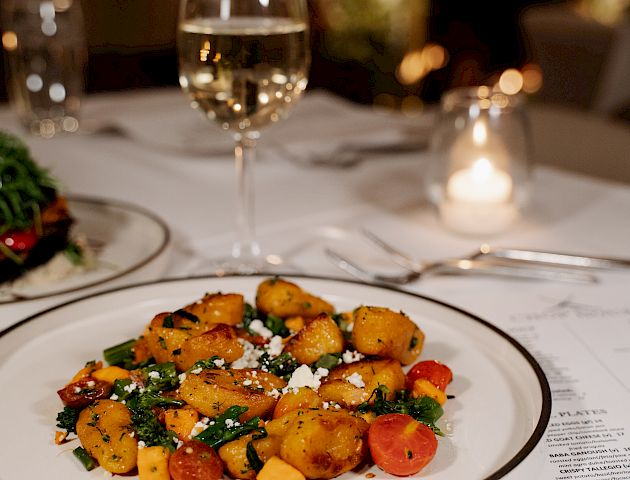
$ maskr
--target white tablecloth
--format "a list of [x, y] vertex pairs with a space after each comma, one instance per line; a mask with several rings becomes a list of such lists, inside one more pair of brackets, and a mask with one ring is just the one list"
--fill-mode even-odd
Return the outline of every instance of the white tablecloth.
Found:
[[[309, 167], [303, 163], [307, 152], [330, 152], [342, 142], [387, 142], [404, 135], [424, 136], [432, 123], [429, 114], [409, 119], [353, 106], [316, 91], [307, 95], [289, 120], [263, 132], [256, 175], [256, 217], [259, 236], [264, 249], [282, 254], [294, 270], [314, 274], [345, 276], [322, 255], [324, 246], [334, 246], [369, 265], [385, 269], [392, 266], [360, 239], [356, 227], [365, 226], [417, 257], [429, 260], [462, 255], [475, 251], [482, 239], [492, 244], [630, 257], [629, 187], [545, 167], [536, 169], [531, 208], [525, 217], [506, 234], [487, 239], [460, 237], [445, 230], [424, 198], [421, 186], [427, 160], [427, 153], [375, 156], [355, 168]], [[154, 211], [168, 223], [173, 233], [172, 257], [163, 276], [172, 277], [200, 273], [201, 258], [226, 253], [233, 239], [235, 191], [230, 144], [221, 132], [199, 120], [178, 90], [165, 90], [93, 96], [86, 101], [85, 117], [122, 128], [125, 135], [76, 135], [52, 139], [26, 138], [35, 158], [53, 172], [71, 193], [124, 200]], [[550, 377], [554, 396], [553, 423], [563, 411], [573, 414], [581, 409], [606, 409], [609, 429], [621, 432], [630, 425], [630, 415], [623, 406], [630, 404], [630, 295], [630, 271], [601, 273], [598, 285], [463, 277], [428, 277], [405, 288], [464, 308], [508, 331], [530, 348]], [[563, 448], [547, 436], [509, 478], [561, 478], [561, 467], [549, 460], [554, 448]], [[5, 327], [38, 309], [68, 298], [64, 296], [12, 310], [0, 306], [1, 327]], [[630, 464], [629, 429], [616, 445], [627, 457], [609, 464]], [[5, 129], [20, 131], [10, 111], [0, 110], [0, 123]], [[566, 382], [575, 394], [557, 393]], [[544, 118], [544, 109], [536, 111], [537, 122]], [[589, 315], [579, 305], [590, 305]], [[627, 465], [616, 473], [630, 471]]]

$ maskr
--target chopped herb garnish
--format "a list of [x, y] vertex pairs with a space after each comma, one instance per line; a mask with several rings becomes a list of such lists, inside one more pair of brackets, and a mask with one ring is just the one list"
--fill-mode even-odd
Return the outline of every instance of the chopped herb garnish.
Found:
[[175, 314], [195, 323], [199, 323], [200, 321], [198, 317], [190, 312], [187, 311], [183, 309], [179, 309], [174, 312]]
[[165, 328], [172, 328], [174, 327], [174, 323], [172, 314], [168, 314], [163, 320], [162, 327]]

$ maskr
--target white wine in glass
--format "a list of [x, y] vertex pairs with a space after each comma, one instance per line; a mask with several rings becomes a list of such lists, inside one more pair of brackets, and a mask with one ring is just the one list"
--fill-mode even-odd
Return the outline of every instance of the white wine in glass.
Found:
[[215, 271], [222, 273], [232, 272], [249, 273], [265, 270], [268, 265], [266, 256], [262, 254], [254, 233], [254, 217], [253, 170], [256, 144], [261, 128], [285, 118], [306, 87], [310, 56], [308, 41], [308, 18], [305, 0], [182, 0], [177, 37], [181, 87], [188, 94], [192, 107], [202, 111], [221, 128], [232, 133], [235, 140], [235, 153], [238, 193], [236, 214], [239, 237], [229, 257], [217, 260], [213, 265]]

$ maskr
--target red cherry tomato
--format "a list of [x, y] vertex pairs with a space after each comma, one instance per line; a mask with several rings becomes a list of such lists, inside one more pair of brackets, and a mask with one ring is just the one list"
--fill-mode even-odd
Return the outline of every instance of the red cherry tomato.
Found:
[[58, 394], [64, 405], [74, 408], [83, 408], [100, 399], [109, 398], [112, 390], [112, 385], [104, 381], [94, 379], [90, 377], [86, 377], [68, 385], [57, 391]]
[[198, 440], [189, 440], [179, 447], [171, 457], [169, 463], [169, 472], [173, 480], [219, 480], [223, 478], [223, 464], [220, 458], [213, 448], [206, 444]]
[[33, 247], [37, 242], [38, 237], [33, 227], [29, 230], [19, 231], [10, 231], [5, 233], [0, 236], [0, 241], [10, 249], [15, 252], [27, 251], [33, 248]]
[[434, 433], [430, 428], [406, 414], [387, 414], [378, 417], [371, 425], [368, 432], [368, 444], [373, 461], [383, 470], [393, 475], [406, 476], [417, 473], [431, 461], [437, 451], [437, 441]]
[[428, 380], [440, 390], [445, 391], [446, 386], [452, 381], [453, 375], [449, 367], [435, 360], [426, 360], [416, 364], [407, 372], [407, 388], [411, 389], [416, 379], [424, 379]]

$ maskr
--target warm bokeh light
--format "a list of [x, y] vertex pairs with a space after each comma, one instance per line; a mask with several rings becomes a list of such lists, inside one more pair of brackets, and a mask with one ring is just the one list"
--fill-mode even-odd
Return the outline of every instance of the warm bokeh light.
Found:
[[401, 111], [404, 115], [409, 116], [413, 116], [421, 113], [424, 107], [424, 103], [420, 97], [414, 95], [410, 95], [403, 98], [401, 104]]
[[500, 90], [506, 94], [511, 95], [515, 94], [521, 91], [523, 84], [523, 76], [521, 72], [516, 69], [512, 68], [504, 71], [501, 75], [499, 79], [499, 86]]
[[523, 67], [522, 71], [523, 81], [523, 91], [527, 93], [534, 93], [540, 90], [542, 86], [543, 82], [543, 76], [541, 68], [535, 64], [528, 64]]
[[72, 6], [73, 2], [73, 0], [53, 0], [53, 4], [56, 11], [59, 12], [63, 12], [67, 10]]
[[607, 25], [613, 25], [622, 21], [625, 17], [630, 6], [630, 0], [582, 0], [576, 3], [577, 10], [581, 15]]
[[411, 85], [420, 81], [431, 71], [441, 68], [446, 64], [448, 55], [445, 49], [440, 45], [431, 43], [426, 45], [421, 49], [412, 50], [404, 56], [397, 69], [396, 76], [400, 83], [404, 85]]
[[2, 42], [3, 46], [6, 51], [13, 51], [17, 48], [18, 44], [18, 39], [16, 33], [12, 31], [5, 31], [2, 36]]

